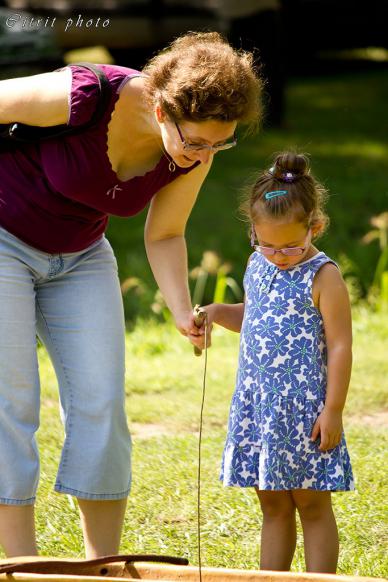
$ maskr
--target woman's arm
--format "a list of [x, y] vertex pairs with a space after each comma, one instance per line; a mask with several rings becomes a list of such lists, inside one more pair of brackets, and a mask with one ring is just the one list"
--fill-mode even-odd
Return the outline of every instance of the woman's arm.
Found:
[[58, 71], [0, 81], [0, 123], [20, 122], [25, 124], [44, 127], [67, 123], [69, 114], [69, 97], [71, 86], [71, 72], [69, 68]]
[[188, 335], [190, 340], [200, 347], [200, 338], [195, 337], [203, 334], [203, 330], [199, 331], [194, 325], [188, 281], [187, 251], [184, 235], [187, 221], [195, 202], [201, 186], [211, 166], [211, 161], [207, 164], [201, 164], [186, 175], [182, 175], [159, 191], [152, 200], [147, 217], [145, 228], [145, 243], [148, 259], [156, 281], [167, 304], [174, 317], [177, 327], [182, 334]]
[[345, 403], [351, 374], [352, 358], [352, 328], [350, 303], [347, 288], [338, 269], [332, 264], [326, 264], [320, 270], [316, 276], [314, 283], [319, 297], [319, 307], [323, 320], [327, 346], [327, 386], [325, 406], [314, 427], [312, 435], [314, 441], [320, 432], [321, 440], [320, 450], [326, 450], [334, 447], [340, 442], [342, 433], [342, 413]]

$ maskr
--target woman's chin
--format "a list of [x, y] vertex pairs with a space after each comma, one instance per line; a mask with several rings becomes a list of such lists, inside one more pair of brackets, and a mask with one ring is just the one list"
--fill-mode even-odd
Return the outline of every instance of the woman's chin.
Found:
[[174, 159], [174, 162], [179, 166], [185, 168], [190, 167], [195, 164], [195, 161], [197, 160], [193, 160], [184, 155], [183, 155]]

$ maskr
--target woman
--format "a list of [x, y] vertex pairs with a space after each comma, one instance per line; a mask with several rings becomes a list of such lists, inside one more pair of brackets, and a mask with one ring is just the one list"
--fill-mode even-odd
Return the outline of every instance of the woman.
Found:
[[[187, 220], [216, 152], [235, 145], [236, 124], [258, 121], [261, 83], [253, 69], [251, 55], [233, 50], [217, 33], [189, 33], [174, 41], [171, 46], [149, 62], [142, 73], [118, 66], [101, 66], [113, 88], [111, 102], [99, 124], [80, 133], [18, 148], [0, 156], [0, 319], [2, 327], [0, 353], [0, 542], [8, 556], [37, 554], [34, 525], [34, 503], [40, 465], [34, 436], [39, 424], [39, 381], [36, 352], [36, 332], [44, 343], [53, 362], [58, 379], [65, 437], [55, 490], [78, 498], [87, 557], [117, 553], [130, 483], [130, 440], [124, 412], [124, 321], [116, 261], [104, 234], [109, 214], [131, 217], [150, 203], [145, 229], [146, 251], [154, 276], [174, 317], [178, 330], [195, 344], [201, 344], [193, 319], [187, 278], [187, 260], [184, 233]], [[21, 122], [29, 125], [50, 126], [61, 124], [82, 125], [90, 119], [98, 101], [98, 84], [94, 73], [79, 66], [69, 66], [54, 72], [0, 82], [0, 123]]]

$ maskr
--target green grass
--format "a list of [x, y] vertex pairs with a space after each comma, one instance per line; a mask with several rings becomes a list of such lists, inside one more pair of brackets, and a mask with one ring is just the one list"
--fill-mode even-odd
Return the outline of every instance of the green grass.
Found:
[[[378, 256], [377, 245], [362, 246], [359, 239], [369, 228], [369, 217], [388, 209], [387, 162], [388, 156], [388, 117], [385, 110], [388, 97], [388, 77], [384, 70], [349, 75], [291, 80], [287, 90], [286, 128], [264, 131], [240, 142], [236, 149], [219, 154], [190, 219], [187, 230], [190, 268], [199, 264], [204, 250], [214, 250], [233, 265], [232, 276], [240, 283], [250, 249], [244, 227], [237, 217], [236, 210], [241, 189], [245, 182], [268, 165], [273, 152], [291, 148], [310, 153], [314, 172], [331, 192], [328, 210], [331, 220], [331, 229], [318, 245], [335, 259], [348, 257], [365, 293], [370, 284]], [[167, 553], [187, 556], [192, 563], [197, 563], [196, 504], [197, 440], [203, 358], [193, 358], [191, 347], [168, 325], [140, 322], [127, 337], [127, 412], [134, 435], [134, 478], [121, 551]], [[340, 573], [383, 577], [387, 571], [387, 534], [386, 457], [387, 432], [381, 410], [386, 406], [388, 365], [386, 356], [387, 320], [360, 307], [355, 315], [355, 356], [351, 388], [346, 411], [345, 426], [357, 484], [357, 492], [334, 496], [341, 541]], [[214, 347], [210, 350], [204, 423], [202, 475], [202, 527], [203, 563], [207, 565], [255, 568], [258, 564], [261, 517], [253, 491], [224, 488], [218, 483], [218, 471], [225, 433], [229, 403], [233, 388], [238, 348], [238, 336], [218, 329], [214, 335]], [[62, 435], [59, 418], [56, 380], [43, 348], [39, 353], [42, 384], [42, 413], [39, 437], [42, 465], [37, 511], [37, 529], [41, 554], [81, 557], [83, 552], [77, 509], [70, 497], [57, 495], [52, 492]], [[146, 260], [142, 241], [145, 212], [130, 220], [111, 218], [108, 235], [117, 254], [121, 278], [138, 277], [147, 285], [148, 292], [140, 296], [131, 291], [126, 298], [127, 316], [132, 321], [140, 314], [149, 314], [149, 303], [156, 287]], [[292, 569], [304, 569], [300, 542]]]
[[[341, 263], [346, 255], [351, 264], [350, 274], [354, 274], [360, 282], [361, 291], [364, 295], [371, 284], [379, 253], [378, 244], [362, 245], [359, 239], [370, 229], [369, 218], [388, 209], [388, 191], [385, 162], [388, 158], [388, 118], [386, 114], [386, 104], [388, 100], [388, 76], [385, 71], [359, 72], [315, 78], [291, 79], [287, 88], [286, 125], [284, 129], [267, 129], [248, 139], [241, 137], [235, 149], [217, 154], [214, 165], [204, 186], [189, 221], [187, 232], [190, 269], [198, 265], [205, 250], [215, 250], [224, 260], [232, 263], [232, 276], [240, 282], [250, 250], [245, 226], [237, 216], [237, 208], [242, 188], [256, 173], [268, 167], [273, 153], [288, 148], [310, 153], [313, 171], [329, 190], [331, 195], [327, 209], [331, 220], [330, 230], [319, 242], [319, 247]], [[111, 218], [108, 235], [117, 254], [122, 279], [132, 276], [140, 277], [151, 290], [156, 290], [143, 248], [143, 228], [145, 213], [132, 219]], [[132, 320], [137, 312], [143, 315], [148, 311], [149, 297], [141, 298], [130, 292], [126, 299], [127, 317]], [[207, 301], [211, 299], [209, 287]]]
[[[133, 488], [129, 501], [121, 551], [129, 553], [164, 553], [188, 557], [192, 564], [197, 564], [197, 486], [198, 430], [204, 357], [195, 358], [190, 345], [168, 324], [141, 322], [127, 338], [126, 406], [134, 443]], [[386, 550], [388, 539], [387, 527], [386, 464], [387, 429], [383, 427], [382, 411], [387, 398], [386, 381], [388, 366], [383, 343], [388, 334], [388, 322], [365, 310], [359, 310], [354, 317], [355, 340], [354, 349], [355, 363], [345, 417], [345, 428], [357, 484], [357, 492], [333, 495], [341, 539], [340, 573], [369, 576], [383, 576], [388, 567]], [[208, 369], [203, 431], [201, 496], [202, 518], [201, 526], [203, 561], [204, 565], [249, 568], [258, 568], [261, 516], [253, 491], [225, 487], [218, 482], [218, 473], [225, 435], [229, 404], [233, 389], [238, 348], [238, 335], [217, 327], [214, 332], [213, 345], [208, 355]], [[62, 430], [59, 419], [56, 380], [45, 350], [40, 347], [39, 356], [43, 392], [41, 427], [38, 434], [42, 461], [42, 469], [37, 508], [37, 527], [40, 550], [43, 555], [83, 557], [83, 550], [76, 506], [70, 497], [52, 492], [62, 439]], [[299, 543], [293, 566], [294, 570], [304, 570], [301, 536], [299, 527]]]

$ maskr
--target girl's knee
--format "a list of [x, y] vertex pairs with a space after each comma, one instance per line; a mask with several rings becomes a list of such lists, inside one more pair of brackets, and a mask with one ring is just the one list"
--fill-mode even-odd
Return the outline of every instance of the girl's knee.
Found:
[[330, 491], [317, 491], [297, 490], [292, 492], [292, 495], [297, 509], [301, 519], [313, 520], [320, 519], [328, 514], [328, 512], [332, 512], [331, 499]]
[[264, 491], [256, 490], [260, 502], [262, 513], [265, 518], [276, 519], [283, 519], [292, 517], [295, 512], [295, 505], [289, 491]]

